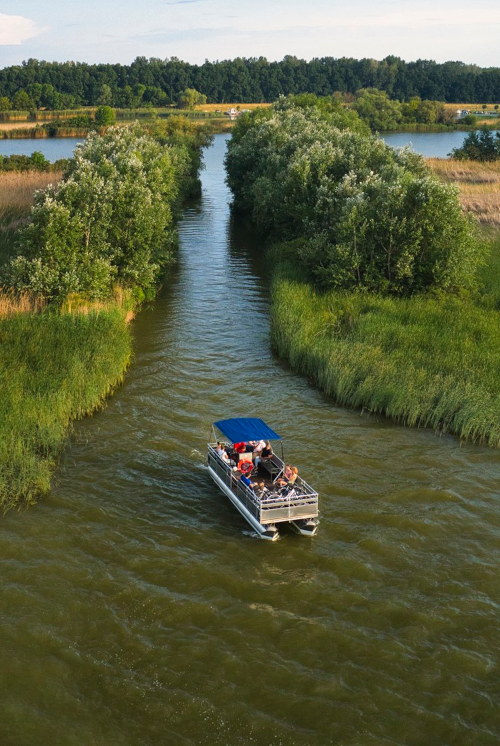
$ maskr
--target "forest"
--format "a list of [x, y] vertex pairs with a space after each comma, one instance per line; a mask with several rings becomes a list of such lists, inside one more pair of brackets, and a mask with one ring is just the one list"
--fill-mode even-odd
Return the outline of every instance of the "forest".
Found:
[[382, 60], [323, 57], [309, 61], [286, 55], [282, 61], [268, 61], [265, 57], [205, 62], [201, 65], [190, 64], [174, 57], [165, 59], [138, 57], [130, 65], [116, 64], [89, 64], [72, 61], [62, 63], [29, 59], [21, 64], [0, 70], [0, 110], [37, 108], [64, 109], [85, 105], [107, 105], [124, 108], [133, 108], [146, 105], [163, 106], [176, 103], [182, 91], [191, 88], [201, 92], [210, 103], [245, 102], [272, 102], [282, 95], [308, 93], [325, 96], [338, 92], [351, 95], [362, 88], [375, 88], [386, 92], [391, 99], [409, 101], [412, 97], [447, 102], [468, 102], [494, 103], [498, 101], [500, 86], [500, 68], [485, 68], [456, 61], [440, 63], [430, 60], [405, 61], [391, 55]]

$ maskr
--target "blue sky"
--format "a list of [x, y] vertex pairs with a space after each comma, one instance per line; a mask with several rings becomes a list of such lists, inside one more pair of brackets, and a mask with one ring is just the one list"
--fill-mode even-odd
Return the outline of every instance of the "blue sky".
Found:
[[274, 61], [288, 54], [307, 59], [324, 56], [381, 59], [390, 53], [408, 61], [420, 58], [439, 61], [458, 60], [483, 66], [500, 66], [500, 2], [496, 0], [423, 0], [419, 2], [407, 0], [343, 0], [252, 0], [243, 3], [231, 0], [63, 0], [3, 0], [0, 4], [0, 67], [19, 63], [31, 57], [44, 60], [129, 63], [137, 56], [168, 58], [172, 56], [194, 63], [210, 60], [262, 56]]

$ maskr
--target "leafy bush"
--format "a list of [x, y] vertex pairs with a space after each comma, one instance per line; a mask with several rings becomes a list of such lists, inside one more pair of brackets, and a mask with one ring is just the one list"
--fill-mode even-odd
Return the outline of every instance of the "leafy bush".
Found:
[[316, 107], [309, 108], [277, 105], [269, 114], [247, 117], [236, 125], [226, 159], [229, 185], [233, 191], [235, 208], [250, 214], [259, 229], [272, 240], [292, 240], [296, 258], [318, 287], [325, 288], [359, 288], [402, 295], [418, 292], [430, 287], [456, 291], [473, 286], [477, 257], [477, 248], [470, 223], [461, 211], [455, 188], [442, 183], [430, 173], [421, 157], [408, 150], [397, 152], [375, 137], [335, 126], [340, 122]]
[[31, 223], [19, 234], [19, 255], [11, 262], [10, 283], [18, 289], [29, 289], [50, 299], [63, 298], [68, 292], [80, 292], [91, 298], [108, 297], [114, 283], [130, 287], [139, 286], [146, 288], [154, 285], [164, 265], [171, 259], [175, 243], [173, 212], [178, 195], [178, 173], [186, 170], [184, 165], [187, 158], [182, 149], [163, 147], [147, 136], [136, 126], [112, 129], [103, 137], [93, 134], [77, 148], [74, 159], [65, 179], [36, 197]]
[[35, 151], [30, 156], [17, 154], [6, 156], [0, 155], [0, 171], [26, 171], [30, 170], [45, 171], [51, 170], [51, 164], [40, 151]]
[[95, 123], [100, 126], [108, 126], [114, 124], [116, 117], [115, 112], [110, 106], [102, 105], [97, 108], [95, 114]]

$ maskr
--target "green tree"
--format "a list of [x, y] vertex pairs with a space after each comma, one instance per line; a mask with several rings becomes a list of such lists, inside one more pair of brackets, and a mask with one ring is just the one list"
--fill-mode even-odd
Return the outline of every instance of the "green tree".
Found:
[[111, 106], [113, 103], [113, 93], [110, 85], [104, 83], [100, 88], [99, 97], [98, 95], [97, 103], [101, 106]]
[[207, 99], [206, 95], [203, 94], [193, 88], [186, 88], [180, 93], [177, 98], [177, 102], [178, 108], [187, 109], [193, 109], [197, 105], [206, 103]]
[[10, 99], [6, 96], [0, 96], [0, 111], [7, 111], [12, 109], [12, 103]]
[[352, 106], [362, 119], [366, 121], [372, 131], [381, 131], [395, 129], [402, 119], [402, 114], [400, 102], [390, 100], [387, 93], [374, 88], [366, 88], [357, 91], [355, 101]]
[[500, 132], [493, 132], [485, 128], [483, 130], [470, 132], [465, 139], [461, 148], [455, 149], [450, 153], [450, 157], [461, 160], [468, 159], [482, 161], [492, 161], [500, 159]]
[[95, 122], [99, 126], [108, 126], [114, 124], [116, 117], [114, 109], [108, 106], [100, 106], [96, 109], [94, 118]]
[[35, 105], [33, 101], [24, 89], [19, 89], [15, 94], [12, 102], [14, 109], [20, 111], [33, 109]]
[[287, 252], [307, 270], [314, 282], [321, 288], [361, 288], [377, 292], [407, 295], [432, 288], [456, 291], [473, 286], [477, 254], [471, 226], [461, 210], [455, 189], [432, 176], [421, 157], [408, 150], [396, 152], [378, 138], [336, 127], [312, 108], [289, 108], [250, 116], [236, 124], [226, 159], [228, 182], [235, 196], [235, 206], [251, 216], [262, 233], [274, 240], [289, 241]]
[[113, 128], [102, 138], [93, 132], [78, 149], [66, 178], [56, 186], [37, 194], [31, 222], [20, 234], [20, 253], [11, 264], [10, 275], [13, 287], [28, 289], [52, 299], [61, 299], [70, 292], [79, 292], [91, 298], [107, 297], [116, 281], [123, 286], [148, 288], [154, 285], [163, 267], [171, 258], [175, 240], [173, 230], [173, 210], [178, 194], [176, 161], [179, 156], [175, 148], [164, 147], [145, 135], [138, 126]]

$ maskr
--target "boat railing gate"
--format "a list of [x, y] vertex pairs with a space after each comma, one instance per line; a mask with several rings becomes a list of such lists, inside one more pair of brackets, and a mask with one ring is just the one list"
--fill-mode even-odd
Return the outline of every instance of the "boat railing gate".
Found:
[[217, 454], [213, 445], [209, 444], [208, 455], [208, 464], [220, 478], [238, 498], [241, 502], [257, 519], [263, 525], [271, 523], [310, 518], [315, 518], [318, 514], [318, 494], [300, 477], [297, 485], [290, 496], [272, 495], [261, 500], [253, 490], [234, 477], [232, 467], [222, 460]]

